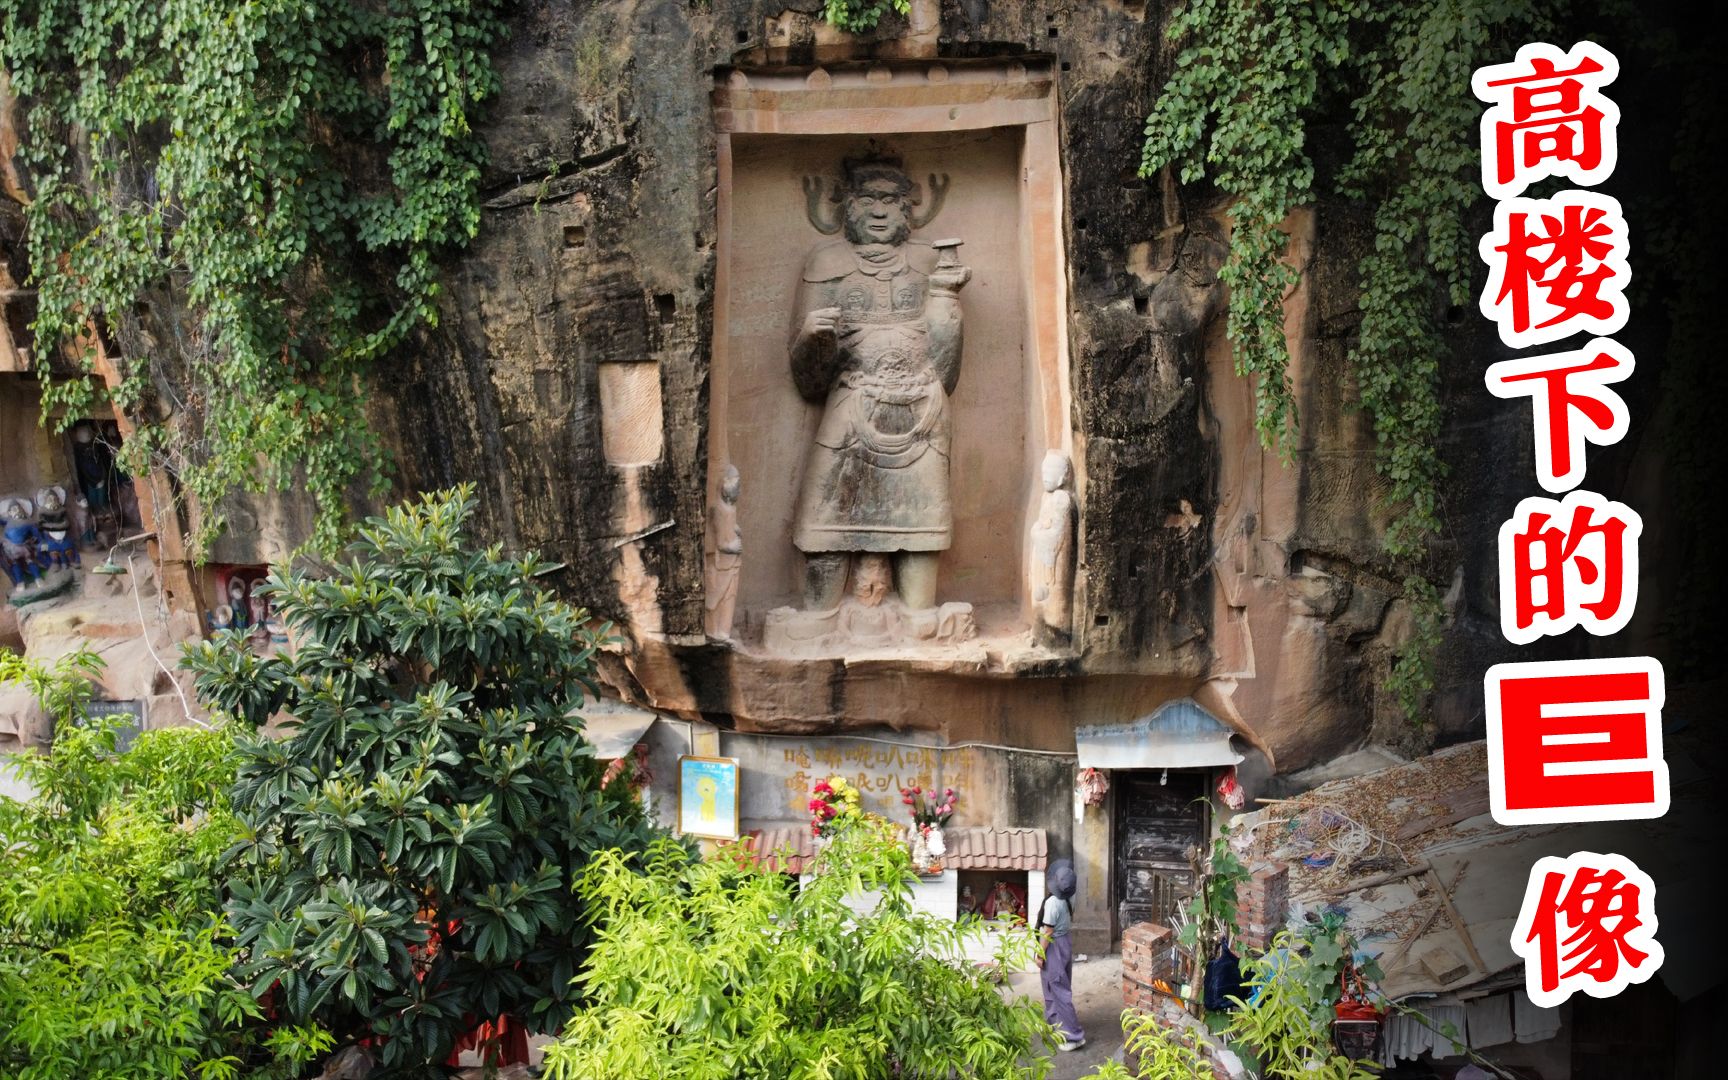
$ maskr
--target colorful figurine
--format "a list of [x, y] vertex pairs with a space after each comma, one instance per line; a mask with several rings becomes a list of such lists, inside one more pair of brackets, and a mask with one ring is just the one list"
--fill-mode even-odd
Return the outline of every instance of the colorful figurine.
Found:
[[0, 519], [4, 520], [4, 530], [0, 534], [0, 556], [16, 589], [30, 588], [39, 584], [42, 577], [42, 570], [37, 561], [36, 549], [40, 539], [40, 529], [31, 519], [33, 508], [29, 501], [21, 498], [11, 498], [0, 502]]
[[37, 491], [39, 542], [37, 557], [42, 569], [67, 568], [82, 566], [77, 539], [65, 508], [65, 489], [57, 486], [48, 486]]

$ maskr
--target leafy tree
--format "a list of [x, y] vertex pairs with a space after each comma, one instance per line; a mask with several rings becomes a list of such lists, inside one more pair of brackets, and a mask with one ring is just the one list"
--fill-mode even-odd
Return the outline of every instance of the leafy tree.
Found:
[[[583, 982], [588, 999], [547, 1054], [547, 1076], [562, 1080], [873, 1080], [927, 1078], [1042, 1078], [1049, 1065], [1043, 1055], [1029, 1056], [1037, 1043], [1054, 1039], [1035, 1002], [1003, 999], [987, 974], [961, 959], [960, 942], [973, 926], [920, 914], [912, 909], [910, 859], [904, 844], [867, 824], [839, 831], [823, 853], [821, 869], [804, 885], [743, 858], [700, 861], [670, 842], [660, 841], [641, 856], [612, 851], [596, 857], [582, 877], [578, 891], [592, 903], [598, 936]], [[1023, 931], [1009, 938], [1022, 958], [1031, 945]]]
[[477, 1023], [505, 1016], [534, 1030], [556, 1030], [571, 1013], [589, 931], [570, 879], [598, 849], [641, 850], [651, 836], [643, 815], [622, 784], [604, 787], [576, 711], [601, 637], [585, 615], [534, 584], [546, 564], [467, 547], [462, 530], [474, 507], [468, 489], [428, 496], [366, 523], [349, 562], [321, 573], [273, 575], [267, 587], [296, 644], [292, 656], [261, 658], [218, 642], [203, 643], [186, 656], [205, 702], [256, 727], [285, 711], [292, 736], [246, 738], [233, 799], [244, 833], [236, 849], [229, 914], [247, 954], [241, 976], [283, 1016], [301, 1022], [315, 1019], [344, 1039], [381, 1035], [380, 1060], [391, 1070], [425, 1074]]
[[226, 794], [233, 776], [233, 742], [227, 731], [183, 728], [143, 732], [125, 754], [116, 751], [117, 720], [89, 721], [84, 708], [101, 661], [89, 651], [72, 654], [47, 667], [0, 650], [0, 682], [30, 686], [58, 724], [52, 751], [14, 757], [13, 764], [36, 794], [25, 803], [0, 798], [0, 1074], [20, 1079], [233, 1077], [265, 1055], [252, 1053], [246, 1021], [260, 1012], [252, 997], [229, 977], [235, 956], [220, 914], [217, 868], [236, 831]]

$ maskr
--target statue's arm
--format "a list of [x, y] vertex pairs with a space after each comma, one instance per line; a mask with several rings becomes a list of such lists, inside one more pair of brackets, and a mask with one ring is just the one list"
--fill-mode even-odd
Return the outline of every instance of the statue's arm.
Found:
[[957, 295], [945, 295], [933, 289], [927, 303], [927, 315], [929, 331], [929, 354], [932, 367], [942, 383], [945, 392], [952, 394], [957, 384], [963, 347], [962, 317]]
[[959, 292], [972, 275], [970, 269], [963, 267], [938, 267], [930, 277], [926, 307], [926, 315], [929, 332], [929, 355], [932, 366], [947, 393], [952, 394], [957, 384], [963, 348], [963, 328]]
[[789, 347], [790, 363], [794, 382], [801, 396], [808, 400], [819, 403], [825, 400], [836, 376], [839, 358], [836, 322], [839, 312], [837, 307], [817, 307], [822, 298], [822, 284], [801, 280], [797, 292]]

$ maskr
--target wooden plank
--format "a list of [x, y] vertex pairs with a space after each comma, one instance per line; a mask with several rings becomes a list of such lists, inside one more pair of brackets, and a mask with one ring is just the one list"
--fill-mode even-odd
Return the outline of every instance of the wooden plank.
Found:
[[1420, 861], [1402, 869], [1379, 874], [1347, 883], [1340, 887], [1330, 891], [1329, 895], [1336, 897], [1401, 880], [1405, 878], [1422, 874], [1432, 869], [1427, 861]]
[[1485, 787], [1479, 789], [1474, 788], [1453, 794], [1442, 804], [1444, 808], [1436, 813], [1418, 816], [1406, 821], [1395, 834], [1394, 841], [1401, 843], [1412, 838], [1489, 812], [1489, 795]]
[[[1447, 887], [1443, 885], [1438, 875], [1431, 868], [1428, 872], [1429, 879], [1439, 891], [1439, 897], [1460, 939], [1469, 953], [1478, 973], [1484, 975], [1491, 973], [1481, 956], [1469, 932], [1466, 924], [1457, 911], [1453, 904]], [[1468, 863], [1464, 862], [1459, 864], [1453, 880], [1454, 887], [1462, 880]]]

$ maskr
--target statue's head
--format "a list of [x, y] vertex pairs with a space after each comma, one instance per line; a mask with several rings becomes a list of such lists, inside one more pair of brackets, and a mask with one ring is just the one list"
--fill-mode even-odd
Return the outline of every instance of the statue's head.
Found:
[[897, 160], [888, 158], [847, 159], [844, 165], [845, 183], [843, 194], [843, 229], [848, 241], [855, 244], [879, 244], [898, 245], [908, 239], [912, 226], [910, 209], [920, 201], [917, 187], [907, 175]]
[[11, 499], [0, 505], [0, 513], [6, 520], [17, 523], [27, 520], [29, 516], [29, 511], [21, 500]]
[[43, 512], [52, 513], [60, 510], [63, 506], [63, 502], [59, 492], [53, 488], [44, 488], [38, 493], [37, 502]]
[[720, 487], [720, 493], [722, 500], [728, 503], [736, 504], [741, 494], [741, 477], [735, 465], [727, 464], [723, 469]]
[[244, 604], [247, 598], [247, 585], [244, 579], [237, 576], [229, 578], [227, 590], [231, 602], [237, 606]]
[[94, 442], [96, 435], [95, 426], [88, 420], [79, 422], [72, 428], [72, 438], [78, 445], [88, 445]]
[[1053, 449], [1046, 452], [1042, 465], [1041, 474], [1044, 490], [1051, 492], [1056, 491], [1064, 486], [1069, 476], [1070, 462], [1067, 454], [1060, 450]]

